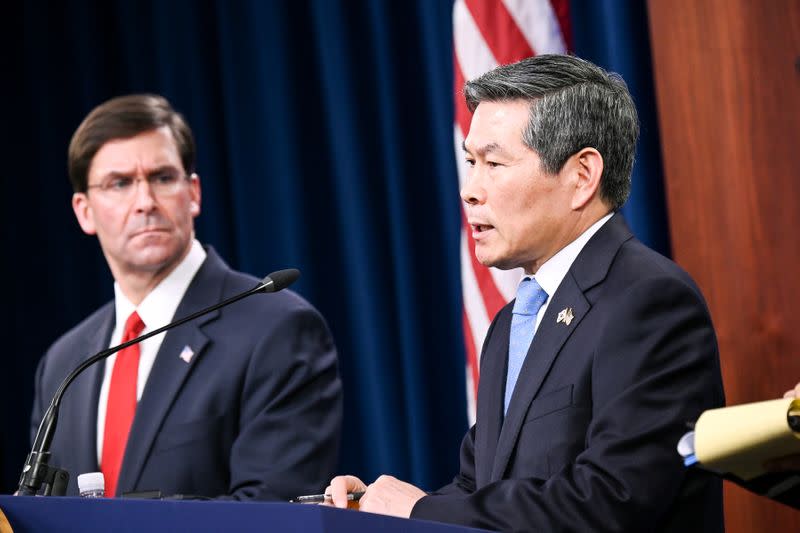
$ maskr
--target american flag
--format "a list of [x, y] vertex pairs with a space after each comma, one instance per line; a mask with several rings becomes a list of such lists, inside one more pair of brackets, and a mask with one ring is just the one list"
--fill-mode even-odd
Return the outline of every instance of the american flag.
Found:
[[[454, 141], [460, 186], [463, 186], [467, 170], [462, 150], [462, 143], [468, 132], [471, 116], [462, 97], [462, 88], [465, 81], [476, 77], [500, 64], [507, 64], [536, 54], [566, 53], [570, 35], [568, 0], [456, 0], [453, 8], [455, 107]], [[463, 325], [467, 357], [466, 372], [469, 425], [475, 421], [475, 405], [479, 374], [479, 355], [490, 322], [503, 305], [513, 298], [522, 274], [521, 270], [503, 271], [485, 268], [477, 262], [473, 253], [474, 243], [462, 210], [461, 253], [461, 270], [464, 307], [463, 312]]]

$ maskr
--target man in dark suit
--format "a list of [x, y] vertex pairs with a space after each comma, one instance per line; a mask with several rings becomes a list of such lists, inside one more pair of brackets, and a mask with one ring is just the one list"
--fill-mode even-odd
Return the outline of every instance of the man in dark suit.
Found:
[[716, 339], [709, 314], [700, 290], [682, 269], [635, 240], [617, 211], [628, 197], [638, 125], [634, 104], [623, 81], [588, 62], [570, 56], [540, 56], [498, 68], [466, 84], [465, 96], [474, 116], [463, 148], [470, 171], [461, 192], [480, 263], [505, 269], [523, 267], [526, 272], [515, 299], [495, 316], [483, 345], [476, 422], [462, 442], [460, 471], [451, 484], [431, 494], [387, 475], [368, 486], [353, 476], [335, 477], [328, 489], [336, 506], [345, 506], [346, 491], [367, 490], [359, 502], [361, 510], [510, 531], [722, 531], [721, 485], [713, 479], [685, 469], [674, 447], [686, 428], [703, 410], [724, 405]]
[[[296, 293], [286, 290], [277, 293], [252, 296], [122, 351], [83, 373], [65, 394], [53, 443], [51, 463], [71, 472], [68, 494], [76, 494], [76, 475], [100, 470], [105, 474], [106, 496], [135, 491], [160, 490], [164, 495], [179, 494], [240, 499], [282, 499], [318, 489], [329, 479], [337, 459], [341, 424], [341, 389], [334, 343], [322, 316]], [[114, 277], [115, 298], [55, 342], [38, 365], [32, 423], [34, 433], [61, 380], [88, 356], [254, 287], [258, 279], [231, 270], [210, 247], [203, 247], [194, 237], [194, 219], [200, 212], [200, 181], [194, 172], [195, 150], [191, 129], [165, 99], [152, 95], [132, 95], [113, 99], [94, 109], [75, 132], [69, 148], [69, 171], [74, 190], [72, 205], [81, 228], [87, 234], [96, 235]]]

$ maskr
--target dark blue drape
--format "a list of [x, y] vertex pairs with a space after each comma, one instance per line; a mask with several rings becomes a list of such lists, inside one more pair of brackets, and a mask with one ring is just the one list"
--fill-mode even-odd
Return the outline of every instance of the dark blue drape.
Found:
[[[186, 116], [196, 134], [204, 205], [197, 226], [199, 240], [212, 245], [236, 268], [259, 275], [291, 265], [304, 272], [296, 289], [316, 305], [328, 319], [340, 350], [346, 409], [341, 471], [361, 474], [367, 481], [386, 471], [430, 489], [449, 480], [457, 468], [458, 445], [466, 427], [458, 243], [460, 217], [453, 149], [451, 0], [313, 1], [76, 0], [67, 2], [21, 1], [6, 7], [6, 25], [23, 31], [1, 36], [5, 52], [2, 203], [3, 293], [2, 337], [5, 341], [0, 360], [0, 491], [12, 491], [27, 449], [33, 375], [38, 359], [54, 339], [112, 296], [111, 279], [95, 238], [82, 235], [71, 211], [65, 147], [81, 119], [95, 105], [118, 94], [147, 91], [163, 94]], [[580, 12], [575, 13], [576, 40], [580, 43]], [[577, 50], [592, 59], [591, 49]]]

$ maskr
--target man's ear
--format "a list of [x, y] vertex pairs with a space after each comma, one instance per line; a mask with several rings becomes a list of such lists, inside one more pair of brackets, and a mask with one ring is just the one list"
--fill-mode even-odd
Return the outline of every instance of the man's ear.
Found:
[[600, 182], [604, 166], [602, 155], [595, 148], [584, 148], [571, 157], [571, 161], [572, 169], [576, 176], [575, 189], [570, 207], [574, 210], [581, 209], [600, 193]]
[[93, 212], [88, 200], [87, 193], [74, 193], [72, 199], [72, 207], [79, 224], [84, 233], [91, 235], [96, 234], [96, 229], [93, 218]]
[[201, 209], [200, 207], [201, 203], [201, 189], [199, 176], [195, 173], [190, 174], [190, 183], [191, 191], [190, 193], [192, 198], [190, 202], [190, 213], [193, 217], [197, 217], [200, 213]]

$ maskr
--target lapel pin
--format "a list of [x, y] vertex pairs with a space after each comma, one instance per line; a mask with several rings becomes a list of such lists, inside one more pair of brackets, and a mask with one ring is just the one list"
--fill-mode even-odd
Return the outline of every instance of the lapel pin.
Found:
[[194, 355], [194, 352], [190, 346], [186, 345], [183, 349], [179, 355], [180, 359], [182, 359], [186, 364], [190, 363]]
[[559, 323], [563, 322], [565, 325], [569, 326], [574, 316], [572, 308], [565, 308], [559, 312], [556, 322]]

